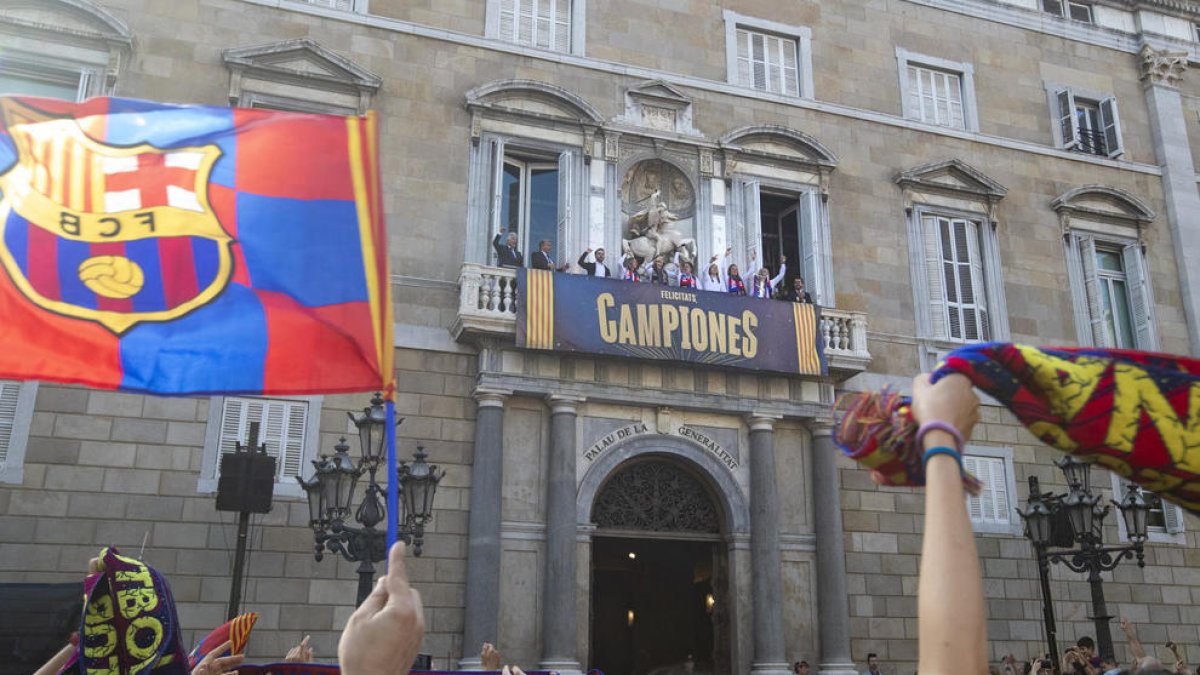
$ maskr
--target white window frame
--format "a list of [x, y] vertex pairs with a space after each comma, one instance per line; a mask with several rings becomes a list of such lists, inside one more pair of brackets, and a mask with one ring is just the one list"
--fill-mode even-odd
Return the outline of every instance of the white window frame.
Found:
[[[1088, 24], [1095, 24], [1095, 17], [1093, 7], [1091, 4], [1074, 0], [1042, 0], [1041, 5], [1042, 11], [1057, 17]], [[1084, 9], [1088, 18], [1084, 19], [1077, 18], [1072, 14], [1075, 9]], [[1052, 9], [1047, 7], [1047, 2], [1057, 4], [1057, 9]]]
[[812, 99], [814, 95], [812, 60], [812, 29], [806, 26], [796, 26], [739, 14], [730, 10], [724, 10], [723, 15], [725, 27], [725, 40], [727, 75], [727, 81], [731, 84], [767, 94], [792, 97], [787, 94], [754, 88], [752, 83], [741, 82], [738, 76], [738, 46], [737, 33], [739, 29], [765, 34], [796, 41], [797, 51], [798, 98]]
[[[1080, 129], [1076, 111], [1079, 102], [1083, 101], [1096, 106], [1098, 110], [1099, 132], [1105, 143], [1104, 154], [1084, 152], [1088, 155], [1116, 159], [1125, 153], [1120, 122], [1120, 115], [1116, 98], [1110, 94], [1085, 90], [1048, 82], [1045, 85], [1049, 101], [1052, 118], [1051, 126], [1055, 147], [1083, 152], [1080, 148]], [[1069, 110], [1069, 115], [1064, 109]]]
[[103, 69], [98, 66], [56, 58], [47, 54], [32, 54], [17, 52], [6, 53], [4, 60], [0, 64], [0, 72], [22, 79], [62, 82], [66, 84], [73, 79], [76, 83], [76, 94], [73, 102], [79, 102], [89, 97], [102, 94]]
[[[38, 389], [38, 383], [34, 381], [20, 382], [2, 379], [0, 386], [16, 388], [15, 402], [11, 416], [0, 420], [9, 430], [6, 447], [0, 447], [0, 484], [22, 484], [24, 464], [34, 411], [34, 406]], [[4, 414], [8, 405], [0, 410], [0, 414]]]
[[[557, 52], [581, 56], [585, 55], [586, 27], [586, 0], [570, 0], [568, 47], [565, 52]], [[513, 0], [487, 0], [485, 15], [485, 36], [499, 41], [514, 48], [535, 50], [539, 52], [552, 51], [558, 51], [552, 49], [548, 50], [534, 45], [501, 38], [501, 16], [503, 9], [502, 5]], [[539, 2], [552, 2], [555, 0], [535, 0]], [[516, 0], [520, 2], [530, 2], [530, 0]]]
[[1109, 344], [1102, 317], [1098, 313], [1101, 303], [1098, 284], [1102, 275], [1096, 268], [1094, 252], [1096, 248], [1121, 249], [1130, 311], [1131, 328], [1135, 344], [1127, 348], [1149, 351], [1159, 350], [1158, 333], [1155, 317], [1153, 288], [1144, 254], [1135, 236], [1125, 237], [1106, 232], [1088, 229], [1089, 223], [1073, 219], [1070, 233], [1065, 239], [1069, 283], [1071, 292], [1078, 340], [1082, 346], [1117, 347]]
[[[1186, 545], [1185, 517], [1186, 513], [1180, 506], [1160, 499], [1164, 512], [1164, 518], [1169, 526], [1165, 527], [1147, 527], [1147, 541], [1156, 543]], [[1129, 482], [1113, 471], [1107, 471], [1110, 477], [1112, 492], [1115, 500], [1119, 502], [1123, 495], [1123, 484]], [[1118, 529], [1118, 536], [1121, 541], [1130, 541], [1124, 521], [1119, 511], [1114, 508]]]
[[[916, 53], [897, 47], [896, 51], [902, 108], [902, 113], [905, 118], [923, 122], [932, 125], [959, 128], [972, 132], [979, 132], [973, 65], [969, 63], [952, 61], [936, 57]], [[911, 67], [954, 75], [959, 78], [963, 126], [959, 127], [934, 121], [924, 119], [920, 106], [914, 107], [911, 100], [914, 89], [919, 85], [910, 81], [909, 71]]]
[[[203, 493], [215, 493], [217, 489], [222, 427], [226, 398], [274, 400], [307, 403], [305, 436], [300, 464], [300, 475], [307, 478], [311, 461], [320, 454], [319, 449], [321, 411], [323, 396], [272, 397], [250, 396], [232, 397], [210, 397], [201, 468], [197, 491]], [[293, 476], [276, 476], [273, 491], [275, 497], [305, 498], [305, 493]]]
[[[471, 192], [478, 196], [473, 207], [469, 205], [472, 232], [479, 232], [479, 240], [486, 243], [486, 248], [468, 246], [468, 250], [482, 251], [475, 262], [487, 265], [497, 264], [491, 243], [502, 225], [501, 220], [503, 201], [503, 170], [507, 159], [511, 158], [519, 162], [534, 163], [558, 163], [559, 177], [557, 228], [557, 247], [551, 254], [557, 264], [573, 262], [572, 254], [585, 249], [588, 235], [586, 206], [589, 197], [588, 173], [581, 148], [529, 138], [520, 138], [486, 132], [472, 149]], [[524, 258], [524, 266], [530, 266], [531, 256], [537, 245], [537, 241], [529, 242], [529, 227], [518, 234], [520, 241], [518, 247]]]
[[[1022, 531], [1022, 524], [1015, 511], [1017, 503], [1015, 472], [1012, 448], [1007, 446], [995, 446], [970, 444], [965, 447], [963, 460], [965, 469], [975, 474], [983, 480], [986, 476], [981, 477], [974, 465], [977, 460], [985, 460], [991, 462], [993, 468], [999, 467], [1003, 471], [1003, 475], [1000, 479], [1006, 502], [1003, 511], [1007, 518], [1003, 521], [989, 519], [985, 520], [970, 515], [973, 530], [978, 533], [986, 533], [1020, 535]], [[971, 514], [973, 504], [981, 499], [967, 495], [968, 514]], [[989, 488], [985, 481], [985, 489]]]

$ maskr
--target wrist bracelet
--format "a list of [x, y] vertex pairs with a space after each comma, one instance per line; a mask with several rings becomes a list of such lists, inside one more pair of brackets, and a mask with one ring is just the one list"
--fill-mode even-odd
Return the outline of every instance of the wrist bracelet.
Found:
[[956, 447], [960, 455], [966, 442], [959, 430], [947, 423], [939, 420], [932, 420], [921, 425], [916, 434], [915, 441], [918, 448], [922, 447], [923, 438], [929, 431], [936, 430], [944, 431], [952, 436], [955, 439]]
[[925, 451], [923, 457], [923, 465], [928, 463], [931, 458], [936, 455], [942, 454], [951, 456], [959, 466], [962, 471], [962, 458], [961, 453], [951, 448], [944, 446], [935, 446]]

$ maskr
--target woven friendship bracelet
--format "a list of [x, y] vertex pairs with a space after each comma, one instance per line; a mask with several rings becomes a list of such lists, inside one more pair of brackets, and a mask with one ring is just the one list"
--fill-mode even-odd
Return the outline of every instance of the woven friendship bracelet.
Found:
[[962, 455], [957, 451], [951, 448], [944, 446], [935, 446], [925, 451], [923, 457], [923, 465], [927, 464], [931, 457], [942, 454], [951, 456], [958, 464], [961, 472], [962, 468]]
[[918, 449], [923, 448], [923, 438], [929, 431], [936, 430], [944, 431], [952, 436], [955, 440], [957, 452], [961, 455], [965, 442], [963, 436], [956, 428], [945, 422], [938, 420], [932, 420], [921, 425], [916, 434], [915, 438], [915, 442]]

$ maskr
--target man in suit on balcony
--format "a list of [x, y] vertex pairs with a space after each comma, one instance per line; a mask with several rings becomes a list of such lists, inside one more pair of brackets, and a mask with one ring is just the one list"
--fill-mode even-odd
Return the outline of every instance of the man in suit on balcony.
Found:
[[531, 266], [536, 269], [556, 271], [556, 265], [550, 254], [552, 244], [550, 240], [545, 239], [540, 241], [539, 246], [539, 250], [533, 253], [531, 257]]
[[515, 232], [508, 233], [505, 244], [501, 245], [500, 239], [506, 229], [501, 229], [493, 239], [492, 244], [497, 256], [497, 264], [502, 267], [523, 267], [523, 256], [517, 249], [517, 236]]
[[612, 276], [611, 272], [604, 262], [605, 258], [605, 251], [602, 247], [594, 250], [594, 257], [592, 249], [587, 249], [580, 257], [578, 261], [578, 265], [585, 270], [586, 274], [591, 276], [608, 277]]

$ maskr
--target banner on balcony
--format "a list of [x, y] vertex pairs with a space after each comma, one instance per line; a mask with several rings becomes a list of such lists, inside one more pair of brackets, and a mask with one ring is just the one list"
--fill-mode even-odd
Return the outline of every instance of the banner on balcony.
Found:
[[516, 346], [531, 349], [586, 353], [706, 364], [747, 369], [815, 375], [828, 374], [820, 331], [820, 308], [815, 305], [732, 296], [718, 293], [538, 270], [519, 271]]

